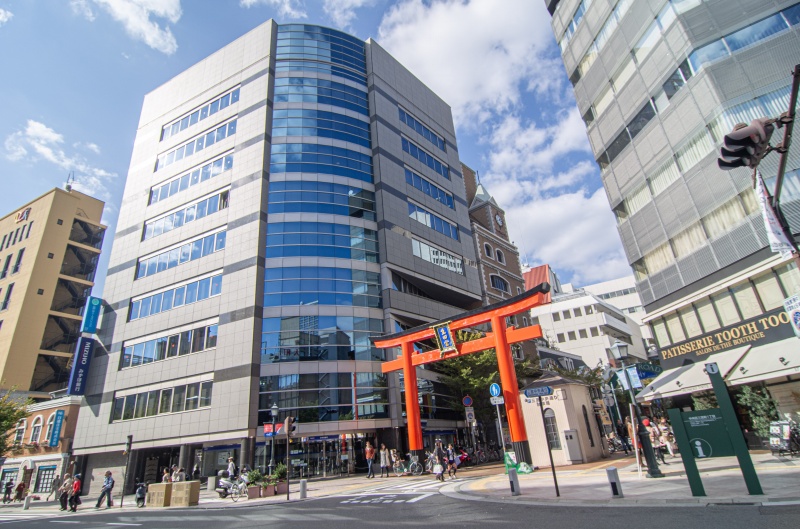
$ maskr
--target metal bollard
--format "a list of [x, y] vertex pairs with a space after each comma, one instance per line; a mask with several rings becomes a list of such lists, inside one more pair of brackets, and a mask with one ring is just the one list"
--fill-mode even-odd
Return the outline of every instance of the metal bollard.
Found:
[[300, 499], [305, 499], [307, 496], [307, 479], [301, 479], [300, 482]]
[[216, 489], [217, 481], [217, 476], [210, 476], [208, 479], [207, 486], [207, 490], [209, 491], [213, 491]]
[[608, 467], [606, 470], [609, 483], [610, 483], [613, 498], [624, 498], [623, 494], [621, 482], [619, 478], [618, 471], [616, 467]]
[[508, 473], [510, 485], [512, 496], [518, 496], [521, 494], [517, 472], [515, 468], [509, 468]]
[[23, 510], [28, 510], [33, 499], [33, 497], [29, 495], [25, 497], [23, 506]]

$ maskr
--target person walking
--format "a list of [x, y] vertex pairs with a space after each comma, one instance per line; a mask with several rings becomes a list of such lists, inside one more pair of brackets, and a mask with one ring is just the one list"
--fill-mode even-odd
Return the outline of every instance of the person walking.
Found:
[[169, 467], [164, 467], [161, 482], [164, 483], [170, 483], [171, 481], [171, 475]]
[[11, 503], [13, 500], [12, 495], [14, 487], [13, 479], [9, 479], [4, 486], [4, 490], [3, 503]]
[[72, 489], [73, 479], [69, 473], [64, 475], [64, 479], [61, 485], [58, 490], [58, 496], [61, 507], [60, 510], [62, 511], [66, 511], [68, 507], [68, 501], [70, 493]]
[[457, 467], [457, 463], [458, 457], [455, 448], [451, 442], [446, 449], [446, 454], [448, 469], [447, 467], [448, 476], [452, 479], [456, 479]]
[[70, 512], [76, 512], [78, 507], [82, 502], [80, 499], [80, 495], [82, 487], [82, 478], [81, 474], [75, 474], [73, 480], [68, 503]]
[[[236, 466], [234, 462], [234, 458], [229, 456], [228, 461], [227, 470], [229, 475], [229, 479], [233, 480], [236, 475]], [[177, 476], [175, 472], [173, 475], [173, 482]], [[176, 471], [177, 473], [177, 467], [175, 467]]]
[[16, 487], [14, 501], [23, 501], [25, 494], [25, 483], [21, 481]]
[[442, 446], [442, 441], [437, 439], [435, 445], [433, 456], [433, 473], [437, 480], [444, 482], [444, 473], [447, 454], [446, 453]]
[[669, 423], [665, 417], [661, 417], [659, 424], [659, 428], [661, 432], [661, 443], [666, 447], [672, 458], [675, 458], [674, 443], [674, 434]]
[[665, 458], [661, 441], [661, 432], [657, 425], [648, 419], [643, 419], [643, 425], [647, 428], [652, 446], [654, 450], [656, 459], [661, 459], [663, 464], [667, 464]]
[[370, 442], [366, 442], [365, 453], [365, 458], [367, 463], [368, 471], [367, 478], [374, 478], [373, 464], [375, 456], [375, 450]]
[[96, 509], [99, 509], [101, 507], [104, 497], [107, 504], [106, 508], [111, 508], [112, 504], [112, 491], [115, 483], [111, 471], [106, 471], [104, 477], [103, 485], [100, 492], [100, 496], [97, 501], [96, 505]]
[[57, 499], [59, 495], [58, 490], [62, 484], [62, 480], [60, 475], [55, 475], [51, 481], [51, 485], [50, 490], [46, 498], [46, 501], [49, 501], [51, 495], [54, 495], [54, 499]]
[[628, 455], [631, 449], [626, 435], [627, 431], [621, 420], [618, 419], [616, 422], [616, 429], [625, 454]]
[[385, 470], [386, 473], [386, 478], [389, 478], [392, 464], [391, 461], [390, 453], [385, 444], [381, 443], [381, 448], [379, 452], [380, 460], [381, 474], [382, 478]]

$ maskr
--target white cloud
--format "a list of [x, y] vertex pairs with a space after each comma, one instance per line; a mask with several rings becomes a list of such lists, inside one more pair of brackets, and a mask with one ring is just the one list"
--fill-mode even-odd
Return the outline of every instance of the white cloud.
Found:
[[[122, 24], [126, 32], [131, 38], [142, 41], [148, 46], [165, 54], [170, 55], [176, 52], [178, 47], [176, 39], [168, 26], [162, 27], [155, 19], [163, 19], [168, 23], [175, 24], [181, 19], [182, 13], [180, 0], [91, 0], [92, 3], [106, 11], [113, 19]], [[72, 0], [71, 5], [73, 12], [86, 18], [90, 21], [95, 20], [95, 15], [90, 6], [88, 0]]]
[[324, 0], [323, 5], [323, 10], [330, 17], [335, 26], [344, 29], [349, 29], [353, 20], [357, 17], [356, 10], [374, 4], [374, 0]]
[[[12, 161], [22, 161], [32, 163], [40, 161], [46, 161], [65, 171], [75, 173], [75, 189], [107, 201], [112, 197], [108, 185], [117, 175], [93, 165], [78, 153], [68, 153], [63, 149], [64, 137], [53, 129], [42, 123], [34, 120], [28, 120], [25, 128], [13, 133], [7, 137], [4, 143], [7, 158]], [[99, 147], [93, 143], [82, 143], [77, 144], [99, 154]]]
[[277, 10], [279, 16], [286, 17], [292, 19], [300, 19], [307, 18], [307, 15], [304, 4], [298, 0], [240, 0], [240, 6], [247, 8], [259, 5], [271, 6]]
[[70, 0], [70, 6], [74, 14], [85, 18], [89, 21], [95, 21], [96, 16], [91, 7], [88, 0]]
[[14, 16], [13, 13], [7, 10], [0, 8], [0, 26], [1, 26], [8, 22]]
[[554, 88], [563, 76], [563, 68], [553, 56], [550, 20], [543, 2], [526, 0], [505, 0], [500, 6], [496, 0], [435, 0], [428, 2], [421, 0], [404, 0], [395, 5], [385, 14], [378, 31], [378, 41], [391, 53], [452, 107], [457, 125], [476, 124], [518, 106], [523, 91], [533, 91], [545, 96], [550, 92], [563, 92]]

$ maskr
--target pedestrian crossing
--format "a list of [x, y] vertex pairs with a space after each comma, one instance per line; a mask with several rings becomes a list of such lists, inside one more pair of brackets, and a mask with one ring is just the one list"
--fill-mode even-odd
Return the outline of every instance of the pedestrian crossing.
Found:
[[415, 503], [436, 494], [442, 486], [453, 483], [468, 481], [471, 478], [461, 478], [449, 479], [443, 482], [432, 479], [428, 480], [420, 480], [408, 481], [403, 478], [402, 483], [384, 483], [356, 492], [342, 494], [337, 496], [346, 498], [339, 503], [346, 504], [380, 504], [403, 503]]
[[0, 512], [0, 524], [4, 524], [34, 519], [40, 520], [48, 518], [52, 518], [64, 515], [60, 513], [45, 513], [35, 510], [24, 511], [20, 510], [16, 510], [13, 512]]

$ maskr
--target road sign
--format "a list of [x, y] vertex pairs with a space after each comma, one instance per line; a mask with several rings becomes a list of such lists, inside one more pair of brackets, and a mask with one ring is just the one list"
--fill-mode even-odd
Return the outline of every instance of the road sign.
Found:
[[468, 407], [472, 406], [473, 402], [473, 400], [470, 396], [466, 395], [468, 396], [464, 396], [462, 400], [462, 404], [466, 407]]
[[653, 378], [659, 375], [663, 372], [663, 367], [650, 363], [636, 363], [636, 369], [640, 378], [640, 379], [644, 379]]
[[541, 387], [529, 389], [526, 389], [524, 392], [525, 396], [529, 398], [545, 396], [552, 395], [553, 391], [552, 387], [548, 386]]
[[491, 396], [493, 397], [497, 397], [501, 395], [501, 389], [499, 384], [495, 383], [494, 383], [490, 385], [489, 391]]
[[282, 433], [283, 427], [283, 423], [275, 424], [275, 431], [273, 432], [272, 428], [272, 424], [264, 424], [264, 437], [273, 437]]
[[606, 395], [603, 398], [603, 400], [604, 404], [609, 407], [613, 407], [615, 405], [615, 401], [613, 397], [614, 396]]
[[472, 407], [465, 407], [465, 416], [467, 423], [471, 423], [476, 420], [475, 419], [475, 415], [474, 408]]
[[490, 401], [492, 405], [500, 405], [504, 404], [504, 397], [500, 396], [498, 397], [491, 397]]

